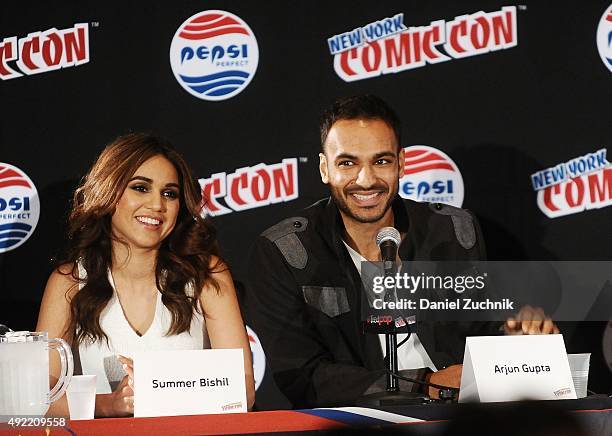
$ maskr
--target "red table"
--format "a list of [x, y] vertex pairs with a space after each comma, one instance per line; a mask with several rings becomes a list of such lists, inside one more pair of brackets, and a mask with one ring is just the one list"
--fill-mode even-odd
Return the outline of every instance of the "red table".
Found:
[[[68, 421], [66, 427], [6, 429], [5, 424], [0, 424], [0, 435], [43, 435], [47, 436], [66, 435], [110, 435], [114, 436], [131, 435], [206, 435], [301, 432], [349, 429], [353, 426], [373, 426], [377, 427], [393, 425], [409, 426], [418, 432], [420, 426], [430, 434], [441, 434], [449, 421], [463, 406], [454, 404], [390, 407], [383, 411], [372, 409], [318, 409], [295, 411], [270, 411], [241, 414], [203, 415], [145, 418], [112, 418], [81, 421]], [[603, 398], [595, 400], [568, 400], [542, 403], [558, 404], [576, 416], [584, 424], [588, 434], [612, 434], [612, 399]], [[511, 408], [513, 403], [494, 403], [482, 407], [499, 408]]]

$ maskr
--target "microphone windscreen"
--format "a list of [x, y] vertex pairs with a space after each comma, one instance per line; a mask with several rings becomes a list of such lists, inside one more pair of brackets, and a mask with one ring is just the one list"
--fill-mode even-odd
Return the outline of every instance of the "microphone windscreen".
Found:
[[381, 243], [387, 240], [391, 240], [393, 242], [399, 247], [401, 241], [401, 237], [399, 231], [393, 227], [385, 227], [380, 229], [376, 237], [376, 243], [379, 247]]

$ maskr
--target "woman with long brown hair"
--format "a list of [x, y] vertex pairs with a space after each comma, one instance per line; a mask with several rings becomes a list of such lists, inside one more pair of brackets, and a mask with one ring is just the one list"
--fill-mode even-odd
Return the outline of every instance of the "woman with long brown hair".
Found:
[[[184, 160], [168, 142], [143, 134], [130, 134], [117, 138], [104, 149], [74, 194], [73, 205], [69, 220], [69, 250], [66, 258], [50, 276], [43, 297], [37, 327], [37, 331], [47, 331], [51, 337], [64, 337], [78, 353], [83, 374], [97, 374], [96, 416], [126, 416], [133, 413], [133, 368], [129, 357], [134, 351], [162, 349], [243, 348], [248, 407], [254, 403], [254, 387], [251, 354], [232, 279], [227, 267], [219, 257], [214, 230], [201, 215], [202, 200], [200, 187]], [[50, 414], [67, 414], [67, 402], [63, 399], [52, 406]], [[51, 362], [53, 369], [59, 372], [59, 362]]]

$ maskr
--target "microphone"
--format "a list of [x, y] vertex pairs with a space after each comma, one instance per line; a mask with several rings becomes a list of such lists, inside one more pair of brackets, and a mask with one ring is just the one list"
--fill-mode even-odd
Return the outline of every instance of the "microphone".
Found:
[[376, 236], [376, 243], [381, 252], [381, 257], [383, 264], [385, 275], [393, 272], [399, 246], [401, 241], [401, 237], [399, 231], [393, 227], [385, 227], [380, 229]]
[[[371, 316], [364, 322], [364, 333], [384, 333], [386, 355], [385, 359], [386, 369], [386, 391], [382, 393], [376, 393], [364, 396], [357, 404], [363, 405], [386, 406], [395, 404], [421, 404], [426, 401], [426, 397], [418, 393], [412, 393], [400, 392], [398, 379], [402, 379], [423, 385], [432, 386], [432, 383], [405, 378], [399, 374], [397, 350], [398, 346], [397, 339], [398, 328], [409, 325], [402, 313], [392, 308], [391, 311], [377, 316]], [[385, 277], [394, 275], [396, 269], [396, 260], [401, 239], [399, 231], [392, 227], [384, 227], [377, 232], [376, 243], [380, 250]], [[386, 289], [384, 301], [397, 301], [395, 287], [392, 289]], [[407, 336], [401, 343], [403, 344], [410, 336], [410, 329]], [[433, 387], [448, 388], [445, 386], [437, 385]]]
[[[383, 267], [385, 276], [391, 276], [396, 271], [395, 262], [401, 238], [399, 231], [393, 227], [384, 227], [377, 232], [376, 239], [376, 243], [380, 250]], [[397, 331], [393, 322], [385, 333], [387, 373], [387, 392], [399, 392], [398, 378], [394, 375], [398, 373], [397, 342]], [[397, 300], [395, 289], [385, 291], [384, 301], [390, 301]], [[396, 318], [392, 315], [386, 315], [385, 318]]]

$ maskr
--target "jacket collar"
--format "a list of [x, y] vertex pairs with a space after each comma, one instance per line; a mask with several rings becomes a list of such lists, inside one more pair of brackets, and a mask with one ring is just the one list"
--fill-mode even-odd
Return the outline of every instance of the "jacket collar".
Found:
[[344, 250], [342, 241], [344, 230], [344, 224], [337, 206], [332, 197], [330, 195], [325, 206], [323, 227], [321, 228], [325, 240], [339, 256]]
[[[323, 238], [329, 245], [343, 265], [348, 265], [344, 275], [350, 284], [350, 288], [356, 291], [348, 294], [351, 309], [360, 315], [362, 302], [365, 295], [360, 276], [342, 241], [344, 230], [344, 225], [337, 206], [331, 197], [326, 200], [320, 202], [325, 202], [322, 223], [319, 230]], [[354, 316], [354, 323], [355, 334], [360, 344], [357, 350], [366, 366], [378, 369], [383, 367], [383, 357], [377, 335], [365, 335], [362, 331], [363, 326], [360, 316]], [[392, 204], [394, 215], [394, 223], [397, 229], [402, 233], [408, 230], [408, 214], [401, 198], [397, 195]]]
[[[324, 217], [320, 231], [324, 239], [336, 252], [341, 253], [344, 247], [342, 241], [344, 230], [344, 224], [337, 206], [331, 195], [325, 203], [323, 217]], [[394, 216], [394, 227], [402, 234], [407, 234], [399, 248], [403, 248], [404, 242], [409, 239], [409, 233], [410, 229], [408, 212], [406, 208], [405, 201], [397, 194], [392, 203], [392, 207]]]

